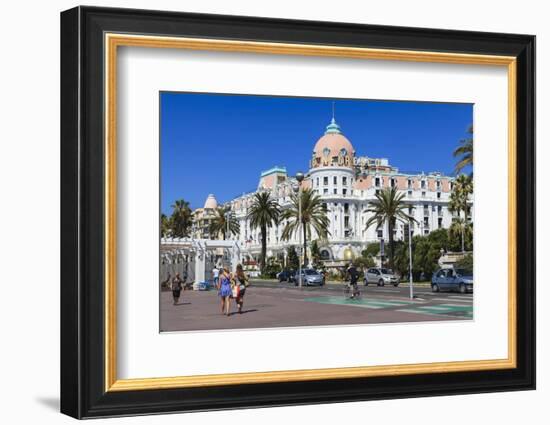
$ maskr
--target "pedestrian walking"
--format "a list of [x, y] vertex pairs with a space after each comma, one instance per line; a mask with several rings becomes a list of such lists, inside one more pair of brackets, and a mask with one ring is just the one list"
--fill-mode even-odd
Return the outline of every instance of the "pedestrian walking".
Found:
[[244, 297], [247, 287], [249, 283], [248, 278], [244, 272], [242, 265], [238, 263], [236, 270], [233, 281], [234, 283], [233, 291], [234, 291], [233, 295], [238, 308], [239, 315], [240, 313], [241, 315], [244, 302]]
[[215, 287], [218, 288], [219, 278], [220, 270], [216, 267], [218, 266], [214, 266], [214, 267], [212, 271], [213, 280], [214, 284]]
[[179, 301], [180, 296], [183, 282], [181, 278], [179, 273], [176, 273], [175, 277], [173, 278], [171, 283], [171, 287], [173, 298], [173, 305], [177, 305]]
[[222, 314], [229, 316], [230, 314], [230, 298], [232, 294], [231, 281], [231, 276], [228, 269], [224, 268], [220, 276], [219, 275], [218, 293], [220, 297], [221, 301], [221, 310]]

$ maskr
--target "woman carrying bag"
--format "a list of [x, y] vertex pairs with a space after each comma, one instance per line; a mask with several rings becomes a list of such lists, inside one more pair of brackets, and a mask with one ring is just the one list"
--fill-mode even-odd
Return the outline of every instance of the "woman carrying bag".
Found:
[[238, 308], [238, 312], [242, 314], [242, 310], [244, 302], [244, 296], [246, 291], [246, 287], [250, 284], [249, 283], [248, 279], [244, 272], [241, 264], [238, 264], [236, 268], [236, 273], [235, 271], [233, 282], [234, 280], [233, 291], [233, 298], [234, 298]]

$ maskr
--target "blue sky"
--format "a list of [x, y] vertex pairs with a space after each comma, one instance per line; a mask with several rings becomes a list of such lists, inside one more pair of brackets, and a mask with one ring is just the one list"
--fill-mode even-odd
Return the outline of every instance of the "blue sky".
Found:
[[403, 171], [440, 171], [451, 175], [456, 161], [452, 154], [460, 139], [467, 137], [466, 131], [473, 118], [472, 104], [433, 103], [259, 96], [162, 92], [160, 96], [161, 106], [161, 211], [168, 215], [174, 200], [182, 198], [190, 202], [192, 208], [202, 207], [208, 194], [212, 192], [221, 203], [243, 193], [256, 190], [260, 173], [276, 165], [286, 167], [289, 174], [293, 175], [298, 171], [307, 171], [314, 144], [323, 134], [332, 117], [332, 102], [335, 101], [335, 117], [343, 133], [352, 142], [357, 155], [388, 158], [391, 164]]

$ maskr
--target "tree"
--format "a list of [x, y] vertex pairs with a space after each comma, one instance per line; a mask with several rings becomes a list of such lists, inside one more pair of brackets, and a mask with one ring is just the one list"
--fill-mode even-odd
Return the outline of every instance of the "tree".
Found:
[[369, 256], [374, 257], [378, 255], [380, 251], [380, 243], [378, 242], [372, 242], [367, 245], [366, 249], [363, 250], [362, 253], [363, 256]]
[[280, 207], [277, 201], [271, 197], [270, 192], [259, 192], [254, 195], [254, 198], [252, 204], [247, 215], [247, 219], [250, 220], [250, 224], [251, 228], [260, 228], [261, 236], [261, 249], [260, 268], [263, 273], [265, 267], [267, 247], [267, 229], [278, 223], [280, 214]]
[[403, 277], [403, 276], [408, 275], [409, 269], [409, 248], [408, 243], [401, 241], [394, 241], [394, 263], [393, 270]]
[[191, 227], [192, 223], [192, 212], [188, 202], [182, 199], [180, 199], [175, 201], [171, 207], [173, 210], [172, 214], [170, 218], [171, 226], [171, 237], [185, 237], [189, 236], [189, 231]]
[[240, 230], [240, 226], [237, 220], [229, 209], [221, 207], [217, 207], [215, 216], [212, 220], [209, 227], [209, 231], [211, 238], [220, 234], [221, 232], [224, 241], [227, 237], [231, 235], [237, 235]]
[[290, 269], [297, 270], [299, 266], [299, 259], [296, 251], [294, 247], [295, 246], [291, 246], [287, 248], [287, 265]]
[[471, 251], [473, 248], [473, 228], [472, 223], [465, 222], [463, 218], [455, 218], [452, 223], [448, 230], [449, 240], [449, 246], [450, 250], [455, 251], [462, 251], [460, 252]]
[[455, 266], [458, 269], [464, 269], [470, 272], [473, 272], [473, 254], [469, 253], [456, 263]]
[[377, 195], [376, 193], [376, 199], [372, 202], [370, 207], [365, 211], [374, 214], [366, 221], [366, 229], [376, 222], [378, 227], [384, 226], [387, 221], [388, 227], [389, 251], [389, 263], [391, 268], [393, 268], [394, 248], [394, 231], [397, 218], [408, 222], [416, 220], [403, 211], [409, 207], [403, 200], [405, 193], [398, 193], [395, 187], [382, 189]]
[[161, 214], [161, 237], [166, 237], [170, 236], [172, 231], [171, 227], [172, 227], [171, 219], [164, 214]]
[[[453, 226], [456, 228], [460, 229], [461, 237], [461, 247], [463, 253], [465, 250], [465, 235], [467, 224], [468, 226], [467, 219], [470, 209], [469, 203], [468, 205], [470, 195], [473, 193], [473, 183], [472, 178], [464, 174], [462, 174], [456, 178], [453, 186], [453, 190], [450, 197], [449, 207], [449, 211], [458, 213], [458, 217], [453, 218]], [[462, 212], [464, 215], [462, 218]]]
[[266, 265], [262, 273], [262, 276], [266, 278], [275, 278], [278, 272], [281, 271], [281, 266], [277, 258], [273, 256], [266, 258]]
[[359, 269], [375, 267], [375, 262], [372, 256], [365, 251], [367, 250], [363, 250], [361, 256], [354, 259], [352, 262], [355, 267]]
[[[460, 140], [459, 145], [453, 152], [453, 156], [459, 158], [459, 159], [455, 167], [455, 174], [457, 174], [465, 168], [469, 166], [473, 166], [473, 125], [470, 125], [467, 130], [467, 132], [470, 136], [470, 137]], [[470, 177], [472, 174], [470, 172]]]
[[314, 268], [319, 271], [324, 271], [325, 269], [325, 265], [322, 259], [321, 253], [318, 240], [313, 240], [311, 244], [310, 250], [311, 254], [311, 261]]
[[[425, 236], [415, 235], [412, 240], [413, 262], [413, 274], [414, 280], [419, 280], [421, 273], [424, 273], [424, 278], [429, 278], [439, 267], [439, 260], [442, 253], [448, 250], [451, 242], [449, 235], [446, 229], [438, 229]], [[396, 255], [400, 264], [396, 266], [398, 270], [408, 270], [408, 248], [407, 244], [403, 244], [403, 250]], [[407, 261], [406, 267], [402, 258], [406, 257]]]
[[281, 219], [287, 221], [282, 233], [282, 240], [288, 240], [294, 234], [298, 232], [302, 229], [303, 235], [304, 264], [307, 264], [307, 240], [312, 234], [313, 229], [320, 238], [325, 238], [328, 234], [329, 219], [326, 214], [322, 199], [310, 189], [305, 189], [301, 191], [301, 227], [299, 221], [299, 195], [294, 193], [291, 197], [291, 204], [289, 208], [284, 210], [281, 215]]

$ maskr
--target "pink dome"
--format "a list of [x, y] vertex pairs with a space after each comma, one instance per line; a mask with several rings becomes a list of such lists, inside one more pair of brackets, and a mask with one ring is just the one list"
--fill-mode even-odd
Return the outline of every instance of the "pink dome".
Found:
[[[347, 152], [344, 155], [354, 154], [354, 149], [351, 143], [344, 135], [336, 133], [330, 134], [330, 133], [322, 136], [316, 143], [314, 148], [314, 152], [316, 157], [329, 156], [338, 156], [342, 151], [343, 148]], [[328, 151], [324, 150], [328, 148]]]
[[322, 166], [346, 166], [353, 167], [353, 160], [355, 153], [353, 146], [349, 140], [343, 135], [338, 125], [333, 118], [331, 122], [327, 127], [324, 135], [316, 142], [313, 152], [313, 158], [311, 162], [312, 168]]

